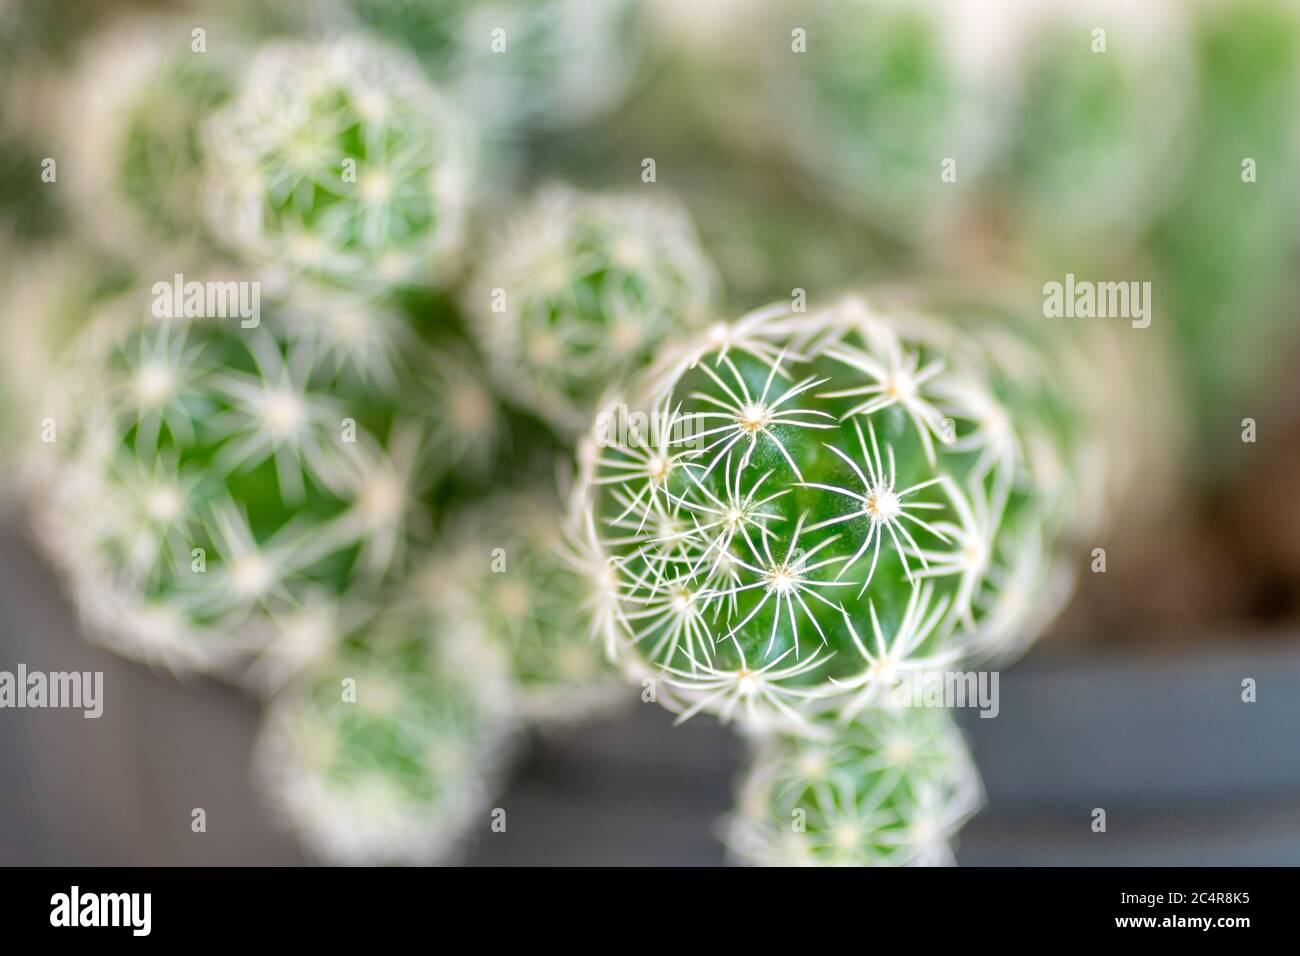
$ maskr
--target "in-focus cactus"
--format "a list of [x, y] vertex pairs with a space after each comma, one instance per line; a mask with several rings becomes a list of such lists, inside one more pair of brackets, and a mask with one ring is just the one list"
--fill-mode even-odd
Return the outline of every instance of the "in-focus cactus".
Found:
[[471, 128], [452, 101], [431, 87], [405, 53], [359, 36], [329, 42], [272, 44], [259, 49], [236, 100], [209, 120], [205, 132], [210, 158], [208, 218], [213, 231], [233, 249], [268, 273], [309, 276], [333, 286], [378, 290], [405, 285], [430, 285], [456, 263], [476, 152]]
[[700, 321], [713, 297], [716, 277], [699, 247], [691, 221], [682, 208], [662, 200], [585, 194], [559, 186], [544, 190], [530, 207], [511, 220], [486, 250], [466, 306], [499, 391], [556, 427], [571, 434], [584, 427], [603, 388], [645, 362], [668, 334]]
[[1043, 385], [1048, 366], [1026, 345], [995, 363], [979, 337], [956, 330], [979, 313], [954, 309], [948, 325], [907, 311], [879, 312], [851, 297], [812, 315], [772, 307], [715, 329], [669, 352], [629, 392], [602, 411], [585, 454], [585, 503], [618, 583], [621, 613], [612, 620], [623, 655], [661, 675], [659, 699], [687, 717], [702, 710], [741, 719], [746, 727], [817, 732], [806, 702], [849, 719], [884, 702], [889, 689], [910, 672], [946, 669], [973, 655], [995, 652], [990, 635], [1018, 636], [1035, 602], [998, 598], [1017, 579], [1017, 557], [1031, 549], [1049, 563], [1064, 532], [1081, 510], [1077, 488], [1096, 479], [1079, 464], [1086, 413], [1078, 397], [1053, 396]]
[[477, 816], [486, 828], [488, 805], [509, 750], [510, 724], [508, 678], [472, 614], [421, 608], [406, 602], [357, 626], [331, 653], [274, 703], [258, 744], [257, 765], [272, 804], [283, 813], [311, 851], [328, 862], [350, 864], [444, 862], [458, 851]]

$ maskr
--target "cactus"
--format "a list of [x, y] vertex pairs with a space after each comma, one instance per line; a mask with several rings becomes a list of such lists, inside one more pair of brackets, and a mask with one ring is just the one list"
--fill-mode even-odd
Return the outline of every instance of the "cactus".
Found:
[[[785, 126], [782, 140], [825, 187], [837, 206], [847, 201], [888, 231], [914, 238], [953, 210], [960, 190], [975, 178], [984, 161], [991, 125], [990, 109], [979, 74], [961, 50], [961, 12], [938, 2], [911, 4], [890, 0], [854, 0], [850, 3], [822, 0], [784, 12], [779, 32], [790, 46], [773, 59], [770, 84]], [[957, 160], [956, 178], [942, 179], [944, 161]]]
[[308, 849], [327, 862], [349, 864], [446, 862], [461, 848], [472, 820], [484, 814], [510, 748], [509, 692], [502, 662], [493, 655], [473, 615], [444, 606], [440, 611], [406, 601], [361, 623], [317, 665], [273, 704], [258, 744], [256, 767], [270, 802], [299, 833]]
[[393, 43], [410, 49], [433, 80], [452, 91], [493, 135], [512, 135], [522, 126], [558, 126], [582, 123], [614, 103], [629, 86], [639, 58], [640, 9], [628, 0], [609, 0], [596, 5], [574, 0], [496, 0], [486, 3], [463, 0], [347, 0], [346, 6], [358, 20]]
[[[301, 616], [341, 603], [354, 588], [371, 589], [404, 573], [411, 546], [429, 534], [416, 501], [454, 459], [421, 431], [412, 382], [434, 372], [417, 357], [402, 365], [389, 390], [332, 364], [318, 334], [295, 335], [281, 304], [269, 303], [257, 328], [244, 328], [237, 319], [135, 319], [144, 291], [134, 286], [83, 331], [67, 367], [80, 386], [58, 421], [58, 440], [36, 452], [54, 458], [49, 486], [40, 497], [44, 535], [90, 622], [126, 651], [179, 666], [222, 667], [258, 653], [254, 681], [273, 688], [327, 649], [332, 635], [298, 627]], [[321, 314], [306, 326], [316, 333], [330, 325]]]
[[135, 257], [143, 264], [154, 264], [160, 255], [190, 255], [206, 240], [199, 197], [204, 166], [203, 122], [233, 94], [240, 56], [238, 49], [213, 37], [213, 49], [195, 50], [190, 25], [180, 21], [143, 19], [125, 23], [89, 40], [63, 102], [62, 119], [68, 171], [70, 214], [86, 218], [98, 243], [107, 250]]
[[[730, 836], [735, 854], [752, 862], [947, 862], [947, 839], [979, 803], [979, 787], [946, 716], [898, 714], [900, 684], [975, 661], [1005, 661], [1019, 652], [1058, 608], [1070, 585], [1066, 544], [1098, 523], [1108, 480], [1086, 396], [1094, 394], [1050, 332], [1027, 334], [1003, 308], [936, 302], [936, 319], [901, 297], [846, 298], [809, 315], [773, 305], [670, 348], [627, 392], [606, 403], [579, 455], [583, 469], [573, 515], [593, 564], [603, 563], [616, 581], [600, 622], [615, 653], [682, 720], [707, 711], [764, 740]], [[876, 774], [890, 759], [877, 744], [885, 726], [938, 734], [943, 744], [917, 766]], [[823, 779], [808, 775], [804, 761], [813, 757], [845, 769]], [[792, 809], [807, 810], [808, 830], [786, 833]]]
[[485, 632], [509, 659], [520, 715], [538, 722], [574, 721], [596, 715], [629, 696], [616, 670], [605, 661], [602, 647], [588, 626], [589, 617], [600, 599], [599, 582], [578, 559], [579, 550], [565, 547], [561, 506], [542, 492], [524, 492], [487, 501], [455, 516], [444, 536], [448, 542], [425, 574], [463, 594], [485, 626]]
[[1157, 281], [1172, 321], [1168, 324], [1182, 381], [1178, 402], [1198, 443], [1194, 460], [1200, 479], [1223, 482], [1243, 460], [1240, 419], [1266, 414], [1287, 374], [1297, 342], [1292, 283], [1300, 193], [1290, 172], [1300, 160], [1300, 141], [1293, 129], [1295, 91], [1300, 83], [1300, 13], [1293, 4], [1252, 0], [1234, 6], [1203, 5], [1193, 24], [1195, 76], [1191, 135], [1186, 162], [1176, 170], [1174, 199], [1156, 227], [1150, 245]]
[[1048, 5], [1022, 29], [1016, 79], [1010, 92], [1014, 105], [1000, 150], [996, 181], [1010, 214], [1012, 228], [1031, 255], [1068, 254], [1076, 264], [1081, 256], [1114, 255], [1116, 242], [1133, 244], [1168, 201], [1180, 165], [1192, 74], [1176, 6], [1157, 1], [1137, 7], [1122, 3], [1094, 4], [1085, 14]]
[[103, 260], [70, 243], [52, 243], [25, 250], [6, 262], [5, 286], [0, 287], [0, 327], [9, 346], [0, 352], [4, 380], [0, 388], [12, 415], [13, 453], [7, 460], [4, 474], [25, 489], [40, 489], [57, 476], [58, 458], [40, 441], [42, 423], [64, 420], [70, 412], [80, 384], [70, 367], [74, 344], [87, 324], [132, 283], [131, 271]]
[[237, 98], [208, 121], [204, 132], [209, 154], [209, 226], [229, 247], [273, 276], [306, 276], [330, 286], [379, 292], [402, 285], [431, 286], [455, 267], [472, 177], [475, 148], [471, 129], [454, 104], [428, 84], [407, 55], [364, 38], [351, 37], [320, 44], [270, 44], [259, 49]]
[[564, 187], [547, 188], [488, 245], [465, 306], [499, 391], [563, 432], [574, 433], [585, 425], [602, 389], [612, 380], [643, 364], [667, 335], [701, 319], [713, 295], [715, 277], [699, 246], [689, 219], [681, 208], [663, 201], [583, 194]]
[[938, 709], [876, 710], [829, 740], [782, 736], [761, 741], [743, 782], [727, 830], [727, 846], [736, 861], [753, 865], [945, 865], [953, 862], [950, 840], [982, 802], [982, 788], [970, 756], [948, 713]]
[[757, 728], [809, 726], [803, 702], [835, 697], [846, 720], [879, 701], [889, 684], [905, 672], [952, 666], [1008, 623], [999, 616], [997, 579], [1010, 573], [998, 564], [1039, 536], [1050, 553], [1076, 501], [1070, 495], [1071, 416], [1080, 413], [1067, 402], [1046, 405], [971, 345], [873, 311], [860, 300], [848, 299], [814, 315], [792, 314], [779, 307], [751, 314], [671, 352], [633, 390], [629, 401], [609, 404], [586, 451], [586, 499], [620, 583], [624, 652], [661, 669], [664, 701], [687, 717], [704, 709]]

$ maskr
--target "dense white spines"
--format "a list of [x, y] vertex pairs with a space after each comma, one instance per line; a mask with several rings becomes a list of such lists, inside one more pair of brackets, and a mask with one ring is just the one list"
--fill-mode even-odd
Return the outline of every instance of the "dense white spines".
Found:
[[683, 208], [664, 200], [625, 196], [586, 195], [558, 185], [544, 190], [491, 241], [465, 305], [498, 387], [525, 409], [569, 433], [583, 428], [602, 390], [649, 359], [663, 342], [706, 316], [716, 281]]
[[269, 272], [291, 277], [304, 275], [328, 284], [363, 290], [380, 290], [403, 285], [431, 285], [452, 266], [459, 251], [474, 167], [474, 133], [454, 103], [430, 86], [405, 53], [359, 36], [322, 43], [288, 43], [263, 47], [252, 62], [238, 98], [209, 121], [205, 137], [211, 156], [208, 215], [213, 230], [234, 250]]
[[737, 861], [750, 864], [787, 866], [808, 865], [952, 865], [951, 838], [982, 803], [982, 787], [959, 731], [943, 710], [874, 711], [830, 738], [776, 737], [758, 744], [727, 828], [728, 850]]

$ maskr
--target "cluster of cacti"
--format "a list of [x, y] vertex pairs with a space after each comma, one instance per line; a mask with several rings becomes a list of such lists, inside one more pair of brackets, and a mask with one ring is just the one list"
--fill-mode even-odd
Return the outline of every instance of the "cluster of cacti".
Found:
[[[586, 717], [623, 695], [584, 616], [587, 583], [580, 555], [565, 548], [553, 482], [566, 445], [542, 407], [503, 408], [497, 393], [516, 398], [510, 374], [489, 379], [478, 355], [498, 351], [463, 277], [475, 190], [476, 134], [456, 99], [434, 89], [410, 55], [361, 34], [320, 41], [271, 41], [253, 50], [236, 31], [198, 36], [176, 21], [143, 20], [89, 40], [62, 120], [89, 134], [62, 168], [67, 209], [85, 216], [96, 250], [61, 243], [14, 270], [5, 297], [21, 476], [38, 536], [92, 636], [127, 654], [178, 670], [197, 669], [234, 679], [271, 700], [258, 765], [273, 802], [318, 856], [344, 862], [426, 862], [449, 857], [487, 817], [517, 722]], [[500, 318], [539, 340], [544, 322], [562, 345], [557, 368], [589, 355], [591, 380], [576, 380], [563, 400], [579, 409], [595, 382], [638, 363], [687, 311], [705, 305], [712, 274], [691, 239], [689, 220], [670, 203], [570, 193], [569, 237], [549, 265], [551, 312], [526, 306], [534, 277], [503, 278], [515, 300]], [[535, 215], [474, 247], [472, 261], [523, 269], [525, 231], [553, 225]], [[615, 311], [627, 341], [606, 346], [602, 317]], [[534, 370], [538, 389], [551, 385], [551, 367]], [[484, 478], [504, 472], [514, 481], [484, 485]]]
[[[1297, 142], [1272, 124], [1300, 63], [1294, 17], [1207, 20], [1190, 32], [1163, 2], [1137, 13], [1108, 2], [1087, 17], [1036, 7], [981, 34], [971, 5], [873, 0], [759, 5], [724, 25], [702, 13], [666, 38], [653, 32], [697, 5], [661, 0], [653, 15], [631, 0], [340, 0], [310, 14], [253, 3], [233, 16], [128, 19], [29, 67], [56, 105], [27, 104], [16, 126], [0, 101], [0, 145], [23, 138], [23, 174], [53, 195], [71, 234], [4, 262], [6, 429], [40, 540], [91, 632], [131, 656], [233, 678], [269, 700], [258, 764], [276, 805], [317, 855], [347, 863], [445, 860], [487, 819], [520, 723], [579, 720], [621, 699], [734, 721], [754, 746], [726, 839], [735, 859], [753, 863], [951, 863], [951, 838], [982, 800], [979, 781], [952, 714], [902, 699], [915, 681], [1013, 659], [1044, 629], [1070, 593], [1075, 568], [1126, 489], [1133, 432], [1165, 427], [1148, 405], [1143, 425], [1128, 421], [1132, 370], [1102, 329], [1028, 317], [1041, 308], [937, 281], [935, 260], [969, 278], [991, 248], [1017, 264], [1157, 262], [1190, 317], [1181, 336], [1203, 367], [1238, 304], [1276, 300], [1297, 192], [1280, 170]], [[1239, 170], [1238, 151], [1262, 162], [1255, 210], [1246, 215], [1201, 183]], [[657, 44], [725, 64], [676, 78], [654, 58]], [[1225, 144], [1199, 126], [1195, 161], [1176, 148], [1188, 125], [1212, 113], [1238, 134]], [[1251, 60], [1246, 97], [1216, 98], [1213, 75]], [[1241, 261], [1273, 241], [1264, 289], [1243, 289]], [[1237, 388], [1259, 364], [1244, 358], [1206, 389], [1207, 405]], [[0, 77], [8, 83], [14, 24], [0, 11]], [[0, 223], [23, 239], [27, 214], [6, 199]], [[875, 281], [901, 268], [918, 288], [906, 296]], [[734, 319], [760, 294], [792, 297]]]

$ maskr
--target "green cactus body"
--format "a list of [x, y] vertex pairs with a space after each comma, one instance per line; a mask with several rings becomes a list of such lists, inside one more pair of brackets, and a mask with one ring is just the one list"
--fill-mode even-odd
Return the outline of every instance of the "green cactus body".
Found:
[[[355, 588], [372, 589], [405, 572], [411, 545], [429, 534], [416, 502], [453, 459], [420, 429], [413, 380], [431, 373], [416, 362], [401, 364], [387, 386], [332, 362], [318, 335], [294, 335], [283, 305], [267, 302], [259, 326], [245, 329], [238, 319], [136, 319], [145, 291], [134, 287], [83, 333], [66, 368], [79, 387], [58, 421], [58, 440], [33, 452], [53, 458], [38, 512], [56, 562], [65, 571], [82, 611], [102, 634], [127, 652], [179, 666], [220, 667], [259, 654], [251, 679], [260, 686], [275, 687], [328, 648], [335, 634], [313, 624], [329, 617]], [[322, 315], [308, 327], [318, 332], [329, 325]]]
[[945, 710], [924, 708], [872, 712], [827, 741], [785, 736], [762, 741], [742, 785], [726, 836], [730, 853], [740, 862], [759, 865], [945, 865], [953, 862], [950, 840], [982, 802], [982, 786], [960, 733]]
[[258, 51], [236, 100], [209, 120], [204, 132], [210, 157], [208, 220], [212, 229], [226, 244], [269, 274], [304, 275], [330, 286], [375, 291], [406, 285], [431, 286], [456, 263], [476, 150], [472, 132], [453, 104], [428, 84], [405, 53], [356, 37], [320, 44], [271, 44]]
[[273, 704], [258, 745], [257, 764], [270, 801], [298, 831], [307, 847], [326, 862], [350, 864], [443, 862], [457, 851], [473, 819], [481, 814], [486, 825], [489, 800], [510, 748], [509, 692], [502, 662], [492, 654], [472, 615], [420, 608], [406, 601], [363, 622]]
[[455, 543], [434, 561], [431, 571], [463, 593], [484, 623], [486, 633], [499, 644], [509, 660], [521, 716], [548, 724], [590, 717], [630, 697], [620, 674], [606, 659], [602, 645], [589, 626], [590, 617], [600, 600], [600, 578], [591, 576], [575, 550], [565, 547], [561, 505], [538, 491], [485, 502], [455, 517], [446, 537]]
[[1048, 20], [1031, 29], [1014, 97], [1015, 104], [1000, 157], [999, 183], [1012, 209], [1013, 227], [1026, 237], [1030, 255], [1069, 254], [1076, 263], [1081, 255], [1113, 255], [1115, 242], [1134, 242], [1168, 199], [1180, 160], [1179, 139], [1187, 112], [1187, 89], [1191, 80], [1178, 20], [1158, 3], [1149, 9], [1101, 17], [1098, 22], [1072, 14], [1046, 14]]
[[642, 30], [638, 5], [628, 0], [610, 0], [595, 5], [575, 0], [492, 0], [486, 3], [463, 0], [347, 0], [346, 6], [357, 19], [393, 43], [410, 49], [433, 81], [453, 91], [457, 99], [467, 104], [489, 135], [514, 135], [520, 126], [563, 126], [581, 123], [616, 102], [629, 85], [639, 59]]
[[[1067, 526], [1077, 411], [1044, 403], [1028, 386], [1044, 370], [1033, 364], [1019, 377], [993, 362], [977, 338], [953, 329], [965, 312], [948, 325], [905, 313], [880, 313], [851, 297], [815, 314], [793, 314], [777, 306], [712, 329], [694, 343], [670, 352], [634, 387], [627, 402], [613, 400], [598, 417], [593, 439], [585, 448], [584, 506], [618, 581], [619, 612], [610, 623], [624, 657], [660, 673], [661, 700], [688, 716], [704, 709], [760, 729], [778, 726], [813, 731], [803, 712], [808, 701], [832, 698], [845, 721], [881, 703], [901, 676], [1007, 650], [1004, 641], [1019, 640], [1036, 602], [1025, 580], [1043, 573]], [[1043, 559], [1017, 575], [1017, 557], [1028, 551]]]
[[204, 164], [203, 121], [232, 96], [240, 55], [214, 36], [212, 50], [194, 51], [190, 25], [172, 20], [143, 20], [124, 25], [90, 40], [66, 99], [64, 138], [68, 145], [70, 214], [88, 218], [101, 245], [116, 254], [123, 252], [151, 265], [161, 256], [183, 256], [205, 238], [200, 198]]
[[100, 259], [73, 244], [49, 244], [18, 252], [6, 262], [4, 285], [0, 289], [0, 328], [9, 346], [0, 352], [0, 392], [9, 408], [13, 453], [5, 462], [5, 473], [25, 489], [40, 489], [56, 476], [60, 460], [42, 440], [43, 426], [65, 420], [71, 413], [80, 383], [70, 369], [70, 359], [82, 330], [132, 284], [131, 271]]
[[1286, 372], [1297, 342], [1293, 282], [1300, 195], [1292, 172], [1300, 161], [1300, 140], [1294, 123], [1296, 92], [1300, 87], [1300, 17], [1292, 4], [1253, 0], [1226, 7], [1205, 6], [1194, 25], [1196, 79], [1191, 142], [1173, 202], [1156, 228], [1151, 246], [1183, 380], [1180, 397], [1201, 441], [1196, 461], [1211, 478], [1220, 478], [1241, 457], [1240, 420], [1266, 406]]
[[[788, 69], [774, 71], [775, 91], [793, 128], [785, 130], [789, 144], [834, 192], [837, 203], [848, 200], [891, 230], [912, 234], [933, 222], [934, 216], [953, 206], [961, 184], [973, 179], [983, 157], [988, 111], [976, 81], [954, 49], [955, 31], [948, 22], [951, 13], [932, 3], [914, 5], [888, 0], [856, 0], [848, 4], [831, 0], [789, 11], [789, 27], [806, 33], [806, 51], [783, 50]], [[944, 164], [947, 159], [960, 160], [960, 174], [944, 182]]]
[[521, 406], [564, 432], [573, 433], [585, 426], [603, 388], [644, 363], [666, 337], [699, 320], [715, 293], [715, 274], [699, 248], [693, 226], [683, 210], [673, 204], [637, 198], [581, 194], [562, 186], [545, 189], [530, 207], [508, 225], [487, 250], [466, 306], [497, 387]]

